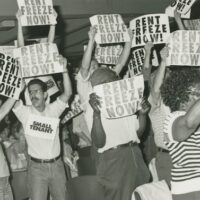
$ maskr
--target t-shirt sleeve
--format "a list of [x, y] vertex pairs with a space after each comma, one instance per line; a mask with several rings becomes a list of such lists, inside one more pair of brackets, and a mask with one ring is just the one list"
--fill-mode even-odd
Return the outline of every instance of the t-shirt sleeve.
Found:
[[169, 143], [174, 142], [172, 143], [176, 143], [179, 141], [174, 140], [172, 132], [172, 127], [174, 122], [177, 118], [186, 114], [186, 112], [182, 111], [175, 111], [177, 112], [170, 113], [166, 118], [164, 122], [164, 141], [165, 143]]
[[22, 101], [20, 99], [19, 104], [15, 109], [15, 106], [12, 110], [18, 119], [22, 124], [25, 124], [27, 119], [28, 119], [29, 113], [29, 106], [27, 106], [23, 105]]
[[68, 104], [69, 103], [66, 103], [61, 100], [60, 99], [58, 96], [57, 100], [50, 104], [48, 104], [49, 110], [50, 108], [50, 113], [49, 113], [52, 117], [59, 118], [61, 114], [62, 114], [65, 109], [69, 107]]

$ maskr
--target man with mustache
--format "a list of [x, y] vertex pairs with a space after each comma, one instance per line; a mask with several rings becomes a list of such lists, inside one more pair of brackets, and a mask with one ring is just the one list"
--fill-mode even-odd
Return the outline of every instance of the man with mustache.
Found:
[[[18, 119], [20, 120], [23, 125], [25, 131], [25, 135], [28, 146], [28, 153], [30, 157], [28, 168], [28, 184], [30, 187], [30, 198], [33, 200], [47, 200], [48, 189], [52, 197], [57, 200], [61, 200], [66, 199], [66, 179], [63, 162], [62, 162], [60, 154], [59, 127], [59, 118], [62, 113], [65, 109], [68, 101], [72, 93], [70, 79], [67, 72], [63, 72], [63, 82], [64, 90], [62, 94], [57, 98], [57, 100], [50, 104], [46, 104], [45, 101], [47, 98], [47, 85], [42, 81], [38, 79], [32, 79], [28, 84], [28, 90], [32, 105], [28, 106], [23, 105], [20, 101], [16, 103], [13, 110]], [[62, 58], [63, 66], [66, 66], [67, 63], [65, 58]]]

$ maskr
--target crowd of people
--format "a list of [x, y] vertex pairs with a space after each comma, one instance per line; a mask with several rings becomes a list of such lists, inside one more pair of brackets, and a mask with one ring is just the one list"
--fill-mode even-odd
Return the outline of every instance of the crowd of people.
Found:
[[[144, 63], [142, 67], [142, 72], [144, 80], [144, 93], [140, 105], [140, 109], [133, 115], [112, 119], [105, 118], [101, 110], [101, 97], [92, 91], [95, 86], [120, 80], [127, 77], [127, 64], [130, 57], [134, 32], [128, 30], [130, 41], [124, 43], [122, 52], [116, 65], [111, 69], [99, 63], [94, 57], [94, 50], [96, 45], [95, 38], [97, 31], [96, 26], [91, 26], [88, 33], [89, 39], [87, 46], [84, 51], [80, 67], [74, 78], [68, 70], [66, 58], [60, 55], [59, 60], [62, 65], [66, 67], [62, 75], [62, 85], [58, 84], [59, 90], [50, 102], [45, 102], [48, 98], [47, 85], [37, 77], [31, 80], [27, 84], [23, 83], [20, 100], [0, 97], [0, 118], [1, 122], [0, 133], [0, 200], [12, 200], [13, 196], [9, 176], [17, 170], [27, 170], [27, 183], [30, 200], [47, 200], [49, 191], [52, 198], [56, 200], [68, 199], [67, 181], [81, 174], [81, 170], [77, 165], [78, 161], [86, 148], [87, 154], [91, 159], [89, 165], [95, 166], [92, 174], [96, 176], [99, 186], [103, 188], [103, 195], [105, 200], [157, 199], [190, 200], [200, 200], [200, 138], [199, 134], [200, 114], [200, 94], [198, 90], [200, 86], [200, 71], [198, 67], [186, 66], [168, 66], [166, 61], [169, 54], [169, 48], [165, 44], [157, 46], [148, 41], [144, 47], [145, 51]], [[64, 123], [60, 123], [67, 112], [70, 104], [77, 93], [83, 111], [71, 120]], [[147, 149], [156, 148], [156, 153], [151, 156], [154, 170], [150, 166], [143, 147], [145, 140], [153, 131], [154, 137], [154, 142], [150, 142]], [[18, 23], [18, 48], [25, 45], [22, 26], [20, 20], [21, 14], [19, 10], [16, 15]], [[159, 67], [154, 67], [151, 63], [152, 50], [156, 50], [160, 56]], [[175, 9], [174, 13], [175, 21], [179, 30], [186, 30], [179, 14]], [[47, 42], [54, 43], [56, 25], [51, 24]], [[24, 94], [25, 88], [28, 92], [32, 105], [26, 105]], [[42, 131], [35, 134], [34, 129], [43, 130], [50, 134], [42, 135]], [[57, 14], [54, 10], [54, 14], [57, 19]], [[152, 184], [157, 180], [157, 185]], [[76, 88], [75, 92], [72, 88]]]

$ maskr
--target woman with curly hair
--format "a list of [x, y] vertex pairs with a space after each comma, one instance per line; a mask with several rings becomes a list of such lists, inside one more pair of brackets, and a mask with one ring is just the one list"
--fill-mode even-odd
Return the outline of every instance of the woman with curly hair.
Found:
[[171, 189], [174, 200], [199, 200], [200, 198], [200, 126], [200, 73], [199, 69], [190, 67], [186, 68], [181, 68], [181, 66], [179, 70], [173, 70], [168, 78], [164, 82], [161, 88], [161, 95], [165, 104], [170, 107], [172, 113], [168, 115], [164, 123], [164, 140], [169, 150], [170, 155], [172, 160], [173, 166], [171, 170]]

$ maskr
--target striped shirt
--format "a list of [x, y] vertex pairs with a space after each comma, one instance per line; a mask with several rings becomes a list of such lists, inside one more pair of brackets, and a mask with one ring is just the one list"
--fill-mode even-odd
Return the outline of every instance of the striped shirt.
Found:
[[174, 121], [179, 117], [185, 115], [185, 112], [179, 111], [169, 114], [166, 118], [166, 119], [164, 123], [164, 140], [169, 150], [169, 153], [171, 157], [173, 166], [171, 170], [171, 175], [172, 179], [171, 182], [171, 186], [172, 194], [181, 194], [188, 193], [196, 191], [200, 191], [200, 131], [194, 132], [189, 138], [185, 140], [180, 142], [176, 141], [173, 139], [172, 130], [172, 126]]

